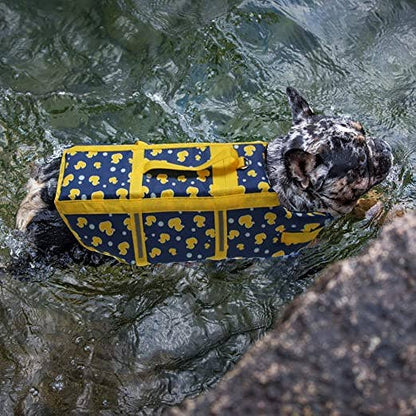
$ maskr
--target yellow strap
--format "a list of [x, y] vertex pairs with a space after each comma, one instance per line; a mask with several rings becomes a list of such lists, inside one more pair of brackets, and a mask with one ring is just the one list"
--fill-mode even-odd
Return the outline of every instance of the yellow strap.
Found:
[[[244, 189], [238, 187], [238, 178], [237, 169], [229, 169], [228, 165], [223, 160], [213, 166], [213, 183], [210, 191], [214, 198], [217, 198], [224, 195], [233, 195], [239, 193], [244, 194]], [[211, 258], [218, 260], [226, 258], [228, 249], [227, 238], [227, 209], [214, 210], [215, 216], [215, 255]], [[212, 159], [220, 159], [224, 152], [224, 148], [214, 147], [211, 149]], [[227, 149], [235, 151], [231, 144]]]
[[183, 171], [200, 171], [219, 164], [223, 165], [226, 169], [231, 170], [238, 169], [244, 167], [245, 161], [243, 157], [239, 157], [235, 149], [229, 147], [225, 149], [222, 148], [220, 153], [217, 153], [216, 155], [206, 162], [197, 166], [191, 167], [184, 165], [172, 163], [166, 161], [160, 160], [149, 160], [145, 159], [144, 162], [143, 173], [156, 169], [165, 169]]

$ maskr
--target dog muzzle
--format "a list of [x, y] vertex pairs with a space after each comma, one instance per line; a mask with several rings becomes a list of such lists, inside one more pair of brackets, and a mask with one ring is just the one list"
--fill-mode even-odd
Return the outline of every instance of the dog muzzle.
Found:
[[64, 221], [81, 245], [90, 250], [114, 257], [123, 262], [140, 265], [213, 259], [263, 257], [277, 257], [297, 252], [317, 236], [321, 229], [332, 218], [329, 214], [315, 212], [311, 213], [292, 212], [280, 206], [278, 196], [272, 189], [266, 175], [265, 154], [267, 143], [259, 142], [228, 144], [221, 143], [167, 144], [149, 145], [141, 141], [133, 145], [99, 146], [77, 146], [67, 149], [63, 154], [55, 202], [56, 208]]

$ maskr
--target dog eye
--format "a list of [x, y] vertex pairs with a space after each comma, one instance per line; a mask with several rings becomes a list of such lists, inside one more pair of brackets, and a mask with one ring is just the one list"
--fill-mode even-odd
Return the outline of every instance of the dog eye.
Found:
[[362, 164], [366, 162], [366, 156], [365, 154], [361, 154], [358, 159], [358, 161], [361, 165]]

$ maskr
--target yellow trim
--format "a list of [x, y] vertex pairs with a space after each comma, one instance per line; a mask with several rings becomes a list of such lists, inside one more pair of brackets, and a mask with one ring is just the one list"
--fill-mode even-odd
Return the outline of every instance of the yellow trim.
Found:
[[[131, 151], [136, 148], [137, 144], [128, 144], [126, 145], [79, 145], [73, 146], [65, 150], [64, 154], [75, 152], [86, 152], [90, 151], [99, 152], [108, 152]], [[144, 142], [140, 142], [145, 144], [147, 146]]]
[[319, 233], [322, 229], [322, 227], [317, 229], [312, 232], [283, 232], [281, 236], [281, 242], [286, 245], [296, 244], [307, 243], [311, 241], [317, 237]]
[[61, 192], [63, 177], [65, 172], [66, 154], [69, 149], [65, 150], [64, 151], [61, 160], [60, 166], [60, 170], [58, 178], [57, 189], [54, 200], [55, 204], [59, 203], [59, 199]]
[[[174, 143], [152, 144], [146, 144], [146, 149], [163, 149], [168, 148], [166, 149], [179, 148], [185, 148], [190, 147], [188, 148], [199, 147], [201, 148], [206, 147], [220, 147], [227, 147], [235, 145], [263, 144], [265, 147], [267, 144], [267, 142], [259, 141], [252, 141], [250, 142], [236, 142], [232, 144], [228, 143], [208, 143], [210, 142], [198, 143], [193, 142], [189, 143]], [[136, 144], [143, 143], [145, 142], [138, 141]]]
[[57, 208], [60, 213], [65, 215], [86, 214], [102, 214], [111, 213], [115, 214], [126, 213], [136, 213], [140, 212], [147, 213], [155, 212], [200, 211], [211, 211], [267, 207], [279, 206], [279, 202], [277, 194], [273, 192], [265, 192], [263, 193], [249, 194], [225, 195], [210, 197], [197, 197], [193, 198], [185, 197], [166, 197], [161, 200], [161, 198], [145, 198], [136, 200], [122, 199], [118, 200], [108, 199], [84, 200], [76, 200], [56, 201], [55, 203]]
[[[150, 264], [147, 260], [147, 251], [145, 242], [145, 238], [143, 224], [143, 219], [141, 213], [135, 213], [130, 215], [131, 220], [134, 225], [134, 230], [132, 230], [132, 234], [134, 247], [135, 259], [137, 265], [142, 266]], [[139, 243], [138, 239], [139, 233], [140, 235], [140, 246], [142, 250], [142, 254], [140, 257], [139, 248]], [[138, 220], [139, 224], [136, 223], [136, 220]], [[138, 231], [140, 229], [140, 233]]]
[[210, 142], [198, 143], [193, 142], [191, 143], [175, 143], [153, 144], [148, 144], [142, 141], [138, 141], [134, 144], [118, 145], [77, 145], [67, 149], [64, 152], [64, 154], [71, 152], [83, 152], [94, 151], [103, 152], [107, 151], [111, 152], [116, 151], [131, 151], [138, 146], [142, 146], [146, 149], [162, 149], [189, 148], [193, 148], [197, 147], [201, 148], [206, 147], [227, 147], [235, 145], [239, 145], [262, 144], [267, 147], [267, 142], [260, 141], [242, 142], [237, 142], [232, 144], [228, 143], [208, 143]]
[[[212, 168], [213, 174], [213, 182], [211, 192], [214, 199], [225, 197], [234, 200], [234, 194], [244, 193], [244, 189], [238, 186], [238, 176], [236, 168], [231, 167], [227, 165], [224, 159], [220, 161], [219, 157], [224, 153], [224, 147], [211, 147], [211, 158], [214, 160], [219, 160], [219, 162], [214, 164]], [[222, 207], [214, 211], [215, 215], [215, 255], [211, 258], [217, 260], [227, 258], [227, 252], [228, 248], [227, 241], [227, 209], [233, 209], [230, 207], [224, 208]], [[228, 144], [228, 149], [236, 152], [232, 144]], [[260, 198], [258, 194], [256, 200]]]
[[227, 222], [227, 211], [214, 211], [215, 231], [215, 252], [214, 256], [210, 257], [210, 259], [217, 260], [221, 260], [227, 258], [228, 244], [228, 240], [227, 235], [228, 237]]
[[143, 197], [144, 193], [143, 188], [143, 175], [144, 157], [145, 143], [140, 142], [132, 148], [133, 154], [133, 161], [130, 180], [130, 187], [129, 198], [132, 199], [139, 198]]
[[129, 216], [130, 220], [132, 237], [134, 250], [134, 255], [136, 264], [139, 264], [140, 258], [138, 252], [138, 247], [137, 230], [134, 217], [134, 214], [131, 213]]

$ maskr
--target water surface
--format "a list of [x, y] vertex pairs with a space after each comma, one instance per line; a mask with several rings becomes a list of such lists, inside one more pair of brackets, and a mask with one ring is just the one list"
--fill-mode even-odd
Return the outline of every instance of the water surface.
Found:
[[[395, 166], [389, 179], [379, 187], [387, 212], [395, 203], [410, 208], [415, 206], [414, 157], [416, 128], [416, 4], [411, 0], [328, 1], [146, 0], [0, 1], [0, 262], [6, 264], [27, 245], [14, 232], [14, 217], [33, 163], [42, 161], [69, 144], [103, 144], [130, 143], [140, 139], [151, 142], [270, 140], [290, 127], [290, 116], [283, 90], [290, 84], [303, 92], [316, 111], [337, 114], [346, 113], [361, 121], [369, 132], [390, 142], [395, 154]], [[284, 305], [308, 287], [317, 272], [327, 264], [359, 252], [379, 231], [377, 220], [359, 220], [348, 215], [323, 234], [320, 245], [304, 251], [297, 259], [207, 263], [139, 268], [122, 266], [94, 268], [75, 266], [65, 270], [34, 264], [24, 281], [2, 273], [0, 289], [0, 400], [3, 414], [47, 415], [62, 414], [152, 414], [212, 386], [241, 356], [249, 346], [270, 328]]]

